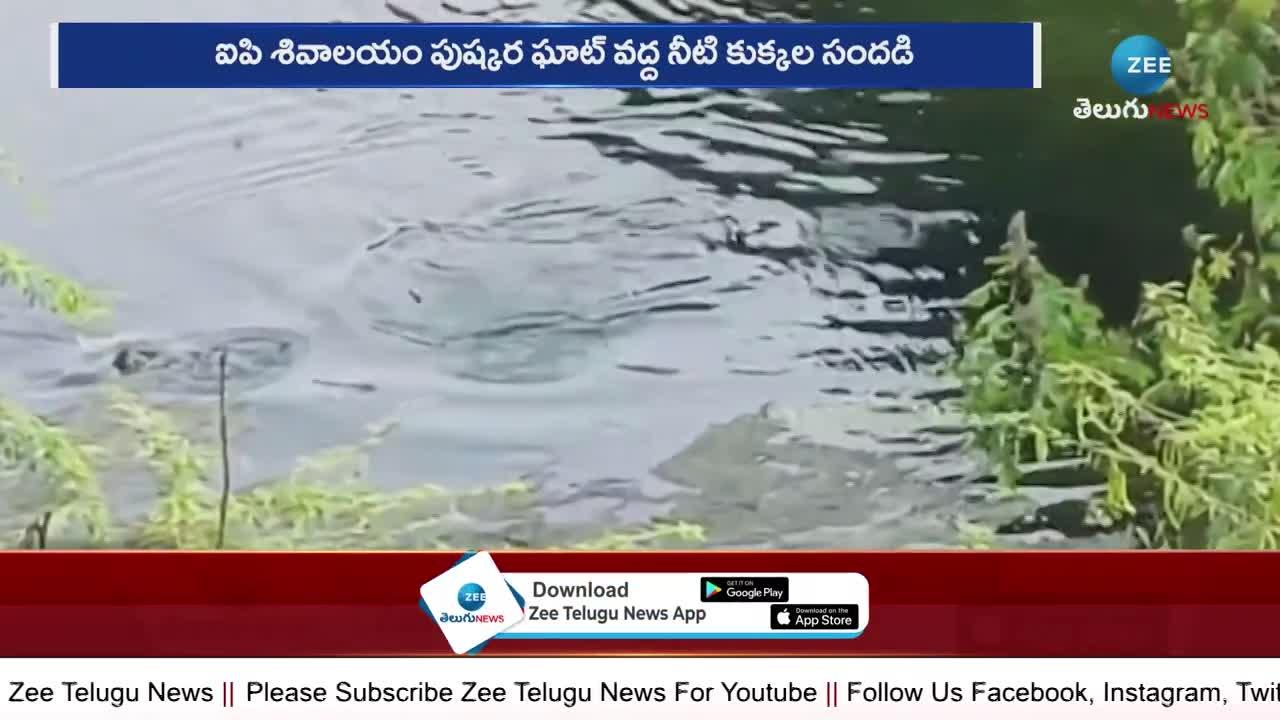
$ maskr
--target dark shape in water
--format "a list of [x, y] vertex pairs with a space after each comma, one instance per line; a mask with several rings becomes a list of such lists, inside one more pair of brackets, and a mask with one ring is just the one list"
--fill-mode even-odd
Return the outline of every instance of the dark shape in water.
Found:
[[[801, 263], [812, 260], [816, 254], [814, 250], [805, 246], [789, 247], [759, 247], [749, 244], [750, 236], [761, 234], [777, 226], [776, 222], [762, 222], [750, 230], [744, 229], [736, 219], [726, 215], [722, 220], [725, 226], [724, 248], [736, 254], [760, 257], [790, 268], [793, 263]], [[708, 245], [708, 250], [713, 251], [717, 249], [714, 245]]]
[[230, 329], [206, 333], [195, 333], [164, 339], [134, 339], [113, 341], [102, 347], [88, 349], [84, 355], [91, 369], [62, 374], [57, 384], [64, 387], [94, 384], [115, 377], [137, 380], [154, 389], [172, 392], [196, 394], [216, 393], [218, 388], [220, 356], [225, 352], [227, 357], [227, 382], [241, 390], [258, 388], [279, 380], [307, 352], [308, 344], [304, 336], [285, 329], [256, 327]]
[[376, 392], [377, 386], [373, 383], [358, 381], [344, 381], [321, 379], [312, 379], [312, 383], [318, 386], [349, 390], [357, 392], [366, 393]]

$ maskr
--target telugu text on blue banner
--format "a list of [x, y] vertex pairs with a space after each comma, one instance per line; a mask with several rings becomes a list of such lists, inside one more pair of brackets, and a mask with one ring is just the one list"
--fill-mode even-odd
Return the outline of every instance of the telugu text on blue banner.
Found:
[[966, 88], [1040, 88], [1041, 82], [1040, 23], [875, 24], [824, 25], [820, 24], [375, 24], [55, 23], [51, 29], [51, 85], [56, 88], [162, 88], [521, 87], [757, 87], [919, 89]]

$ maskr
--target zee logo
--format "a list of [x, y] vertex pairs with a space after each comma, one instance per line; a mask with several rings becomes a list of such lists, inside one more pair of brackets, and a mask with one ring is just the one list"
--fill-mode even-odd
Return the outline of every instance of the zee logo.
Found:
[[458, 597], [458, 602], [459, 606], [468, 611], [473, 612], [478, 610], [485, 605], [487, 599], [487, 595], [483, 587], [476, 583], [472, 582], [464, 584], [459, 590]]
[[1166, 48], [1155, 38], [1145, 35], [1136, 35], [1127, 38], [1118, 44], [1113, 53], [1111, 61], [1111, 68], [1114, 80], [1122, 89], [1131, 94], [1141, 96], [1153, 94], [1163, 87], [1172, 73], [1172, 60]]
[[1127, 73], [1131, 75], [1136, 74], [1159, 74], [1168, 75], [1172, 70], [1171, 58], [1167, 57], [1157, 58], [1156, 57], [1128, 57], [1129, 65]]

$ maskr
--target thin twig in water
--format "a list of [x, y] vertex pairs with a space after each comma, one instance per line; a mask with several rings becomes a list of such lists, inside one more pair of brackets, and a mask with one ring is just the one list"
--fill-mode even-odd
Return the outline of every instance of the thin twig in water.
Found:
[[43, 550], [47, 548], [48, 529], [51, 521], [52, 511], [46, 511], [40, 518], [30, 524], [25, 530], [20, 546], [23, 548]]
[[313, 379], [313, 384], [320, 386], [345, 389], [366, 393], [376, 392], [377, 388], [373, 383], [363, 382], [357, 382], [337, 381], [321, 379]]
[[38, 529], [38, 547], [43, 550], [47, 548], [48, 531], [50, 524], [52, 515], [52, 511], [46, 511], [42, 517]]
[[426, 21], [420, 16], [404, 8], [398, 6], [390, 2], [385, 2], [384, 5], [389, 12], [398, 18], [406, 22], [421, 24]]
[[224, 348], [219, 358], [219, 434], [223, 475], [223, 482], [220, 502], [217, 541], [216, 548], [221, 550], [224, 546], [227, 515], [231, 488], [231, 476], [229, 460], [229, 447], [227, 413], [226, 409], [227, 381], [227, 353]]

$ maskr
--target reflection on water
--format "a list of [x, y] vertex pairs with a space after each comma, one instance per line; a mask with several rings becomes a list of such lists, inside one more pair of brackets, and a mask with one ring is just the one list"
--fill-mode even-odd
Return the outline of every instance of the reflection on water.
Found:
[[[166, 393], [208, 394], [212, 352], [227, 347], [236, 360], [235, 390], [253, 427], [237, 448], [252, 476], [283, 467], [297, 454], [354, 437], [370, 419], [402, 417], [402, 432], [376, 460], [376, 478], [390, 488], [430, 481], [465, 486], [529, 477], [558, 516], [608, 525], [663, 514], [707, 521], [716, 545], [892, 545], [945, 541], [957, 518], [1030, 510], [985, 501], [986, 491], [965, 481], [982, 473], [943, 403], [950, 384], [939, 372], [954, 309], [1012, 208], [1026, 207], [1052, 260], [1070, 272], [1093, 271], [1108, 303], [1123, 310], [1138, 276], [1176, 273], [1178, 256], [1161, 249], [1185, 218], [1161, 216], [1165, 207], [1197, 208], [1178, 131], [1116, 129], [1084, 139], [1068, 112], [1077, 94], [1105, 95], [1105, 58], [1114, 34], [1153, 30], [1150, 11], [1137, 12], [1142, 28], [1087, 26], [1046, 2], [1001, 2], [963, 11], [967, 19], [1045, 19], [1049, 41], [1070, 36], [1040, 93], [638, 90], [50, 92], [34, 72], [0, 89], [8, 116], [0, 130], [54, 210], [48, 222], [35, 221], [10, 197], [0, 201], [6, 237], [48, 263], [120, 293], [117, 326], [125, 336], [89, 342], [50, 330], [28, 312], [11, 308], [0, 320], [5, 388], [60, 408], [114, 375], [161, 377]], [[175, 16], [171, 4], [150, 0], [14, 4], [0, 36], [35, 67], [44, 63], [43, 24], [54, 19], [549, 21], [823, 21], [960, 19], [936, 0], [859, 5], [690, 0], [406, 0], [394, 6], [355, 0], [312, 1], [305, 18], [285, 0], [221, 3]], [[1079, 80], [1067, 70], [1097, 65]]]

